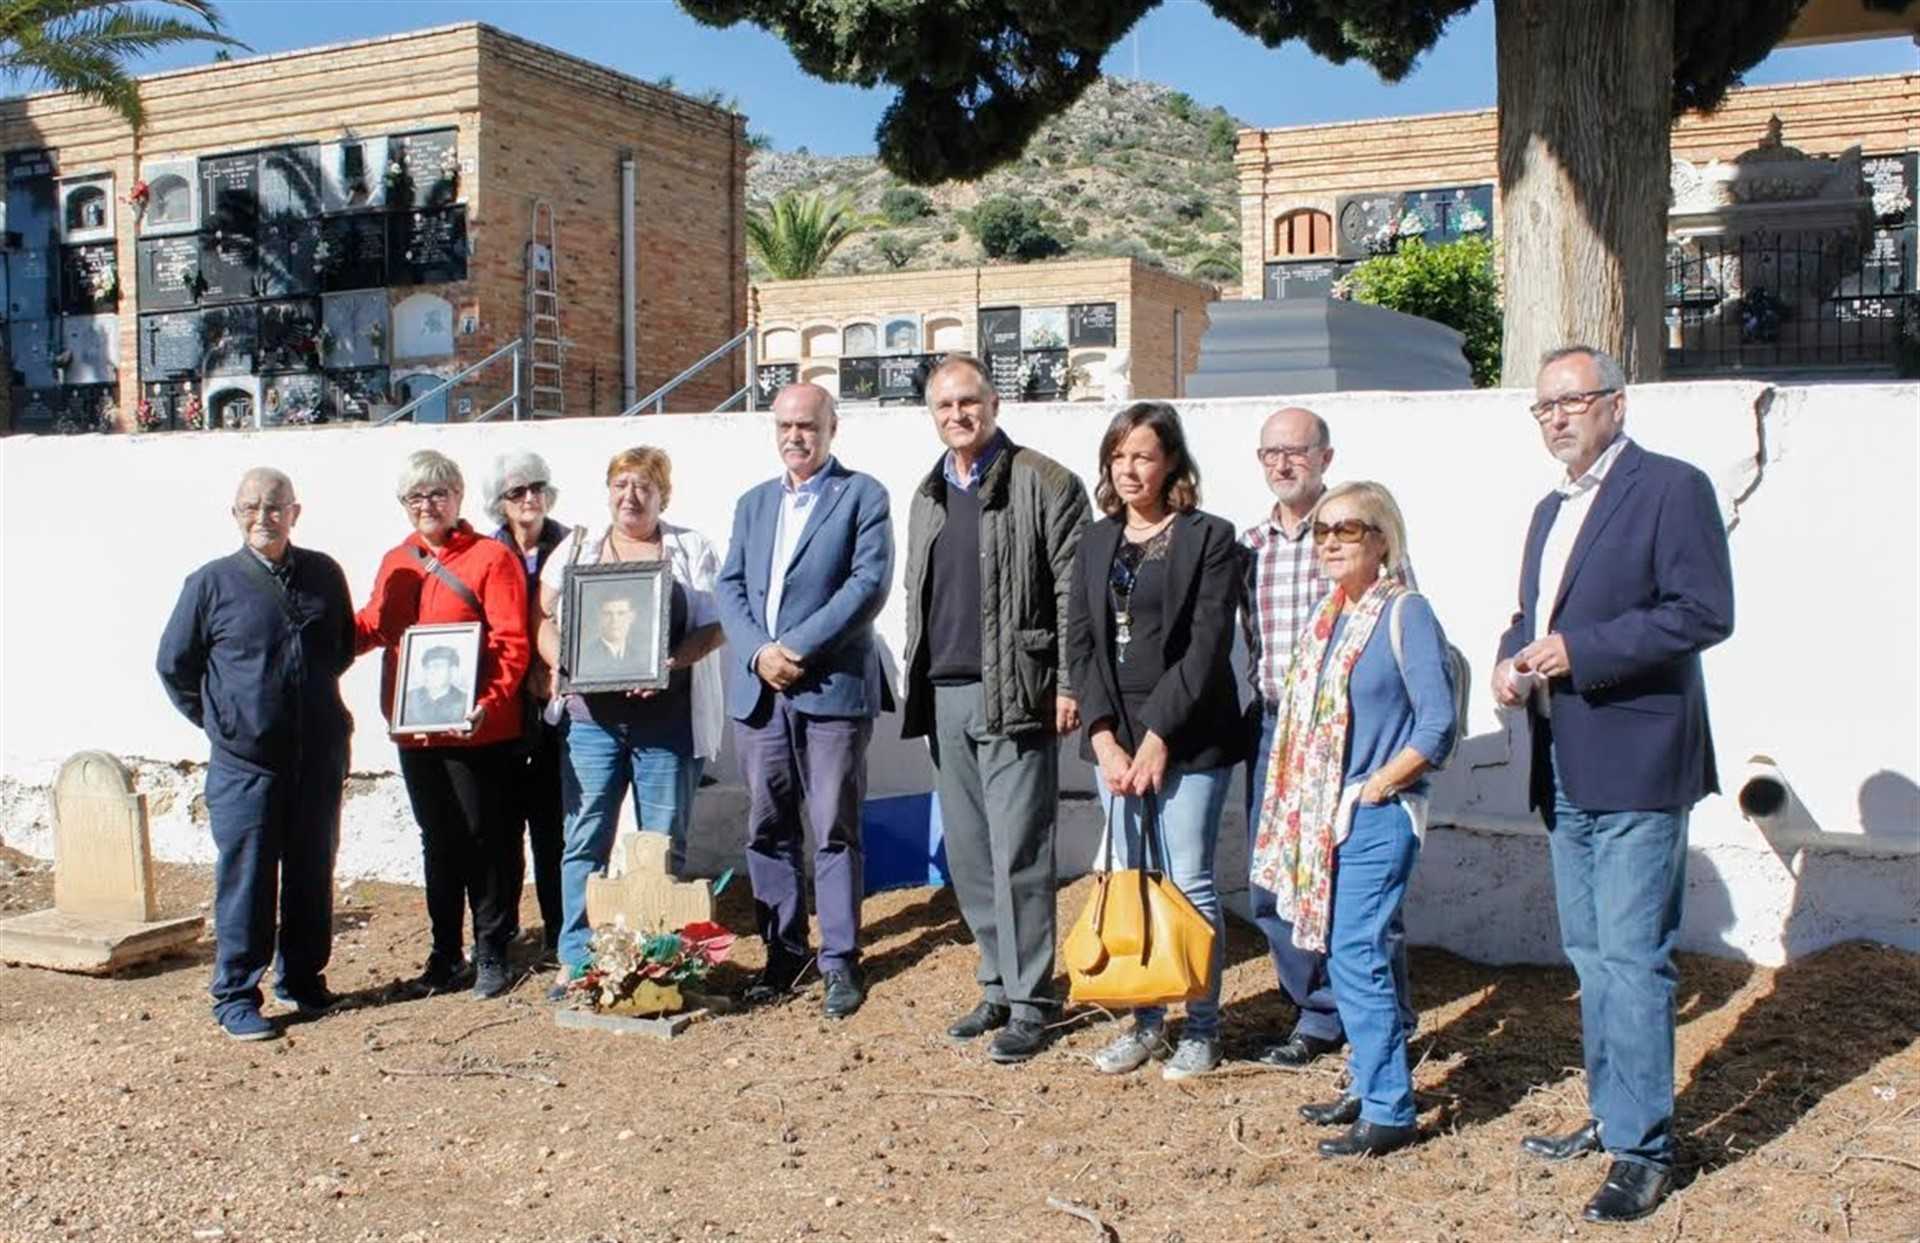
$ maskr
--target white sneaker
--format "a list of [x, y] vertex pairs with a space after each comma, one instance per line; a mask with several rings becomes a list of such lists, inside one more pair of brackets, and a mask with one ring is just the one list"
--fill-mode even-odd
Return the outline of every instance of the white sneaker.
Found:
[[1163, 1026], [1144, 1027], [1135, 1024], [1094, 1055], [1093, 1064], [1100, 1073], [1112, 1075], [1129, 1073], [1140, 1068], [1150, 1060], [1167, 1059], [1173, 1052], [1166, 1039]]
[[1216, 1038], [1182, 1036], [1171, 1058], [1162, 1068], [1162, 1079], [1176, 1081], [1207, 1074], [1218, 1068], [1222, 1058], [1220, 1041]]

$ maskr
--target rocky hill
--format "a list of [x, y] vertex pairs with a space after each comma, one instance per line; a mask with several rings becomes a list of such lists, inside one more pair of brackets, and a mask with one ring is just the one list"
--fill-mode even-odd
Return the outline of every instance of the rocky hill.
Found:
[[[966, 214], [986, 200], [1005, 195], [1030, 201], [1066, 257], [1086, 258], [1131, 255], [1167, 268], [1233, 286], [1239, 279], [1237, 196], [1232, 166], [1234, 134], [1240, 123], [1222, 109], [1201, 107], [1185, 94], [1150, 82], [1107, 78], [1091, 87], [1075, 105], [1040, 131], [1022, 157], [975, 182], [910, 189], [871, 157], [815, 157], [805, 152], [762, 151], [753, 158], [748, 177], [748, 207], [757, 208], [784, 191], [849, 195], [858, 211], [879, 221], [837, 250], [825, 275], [857, 274], [973, 265], [986, 258], [965, 226]], [[753, 278], [766, 278], [755, 260]]]

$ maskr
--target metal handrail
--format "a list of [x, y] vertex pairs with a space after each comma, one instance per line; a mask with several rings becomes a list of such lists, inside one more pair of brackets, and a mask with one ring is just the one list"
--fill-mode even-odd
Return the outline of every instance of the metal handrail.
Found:
[[[654, 413], [664, 413], [664, 399], [698, 373], [745, 343], [748, 347], [749, 372], [752, 372], [752, 342], [755, 330], [749, 326], [669, 381], [621, 412], [620, 418], [637, 416], [648, 406], [654, 406]], [[746, 387], [732, 396], [719, 409], [725, 409], [745, 394], [750, 398], [754, 377], [749, 373]]]
[[514, 338], [482, 359], [463, 369], [428, 391], [410, 400], [373, 424], [373, 426], [386, 426], [414, 413], [418, 407], [446, 392], [462, 380], [508, 353], [515, 354], [515, 363], [512, 369], [513, 386], [510, 395], [474, 421], [483, 421], [499, 411], [502, 405], [511, 404], [514, 408], [514, 420], [520, 418], [520, 369], [518, 356], [523, 342], [518, 338]]

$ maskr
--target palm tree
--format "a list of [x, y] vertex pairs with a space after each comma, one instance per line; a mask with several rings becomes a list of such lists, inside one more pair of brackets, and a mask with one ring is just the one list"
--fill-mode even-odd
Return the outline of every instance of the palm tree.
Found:
[[79, 95], [114, 109], [137, 131], [145, 120], [137, 83], [127, 71], [123, 62], [163, 47], [195, 41], [245, 47], [221, 31], [221, 19], [213, 0], [153, 0], [160, 5], [186, 10], [192, 18], [182, 19], [119, 0], [0, 0], [0, 74]]
[[803, 195], [790, 191], [777, 196], [764, 211], [748, 212], [746, 227], [749, 244], [775, 280], [807, 279], [819, 274], [834, 251], [852, 235], [868, 227], [873, 221], [854, 213], [850, 200], [843, 196], [829, 199], [819, 195]]

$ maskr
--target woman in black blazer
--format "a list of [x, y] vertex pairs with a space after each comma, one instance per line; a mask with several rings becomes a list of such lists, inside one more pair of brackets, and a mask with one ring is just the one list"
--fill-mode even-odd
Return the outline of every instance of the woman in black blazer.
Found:
[[1095, 501], [1106, 517], [1088, 528], [1079, 544], [1070, 595], [1068, 656], [1085, 728], [1081, 754], [1099, 766], [1099, 794], [1111, 827], [1116, 869], [1139, 862], [1141, 819], [1155, 805], [1169, 878], [1216, 927], [1215, 947], [1208, 995], [1189, 1004], [1177, 1047], [1168, 1040], [1163, 1008], [1140, 1008], [1131, 1028], [1094, 1057], [1102, 1073], [1126, 1073], [1161, 1058], [1167, 1080], [1204, 1074], [1220, 1064], [1219, 989], [1223, 930], [1213, 859], [1233, 765], [1240, 759], [1238, 702], [1230, 661], [1241, 555], [1231, 523], [1199, 511], [1199, 476], [1174, 407], [1162, 402], [1137, 402], [1116, 415], [1102, 439]]

